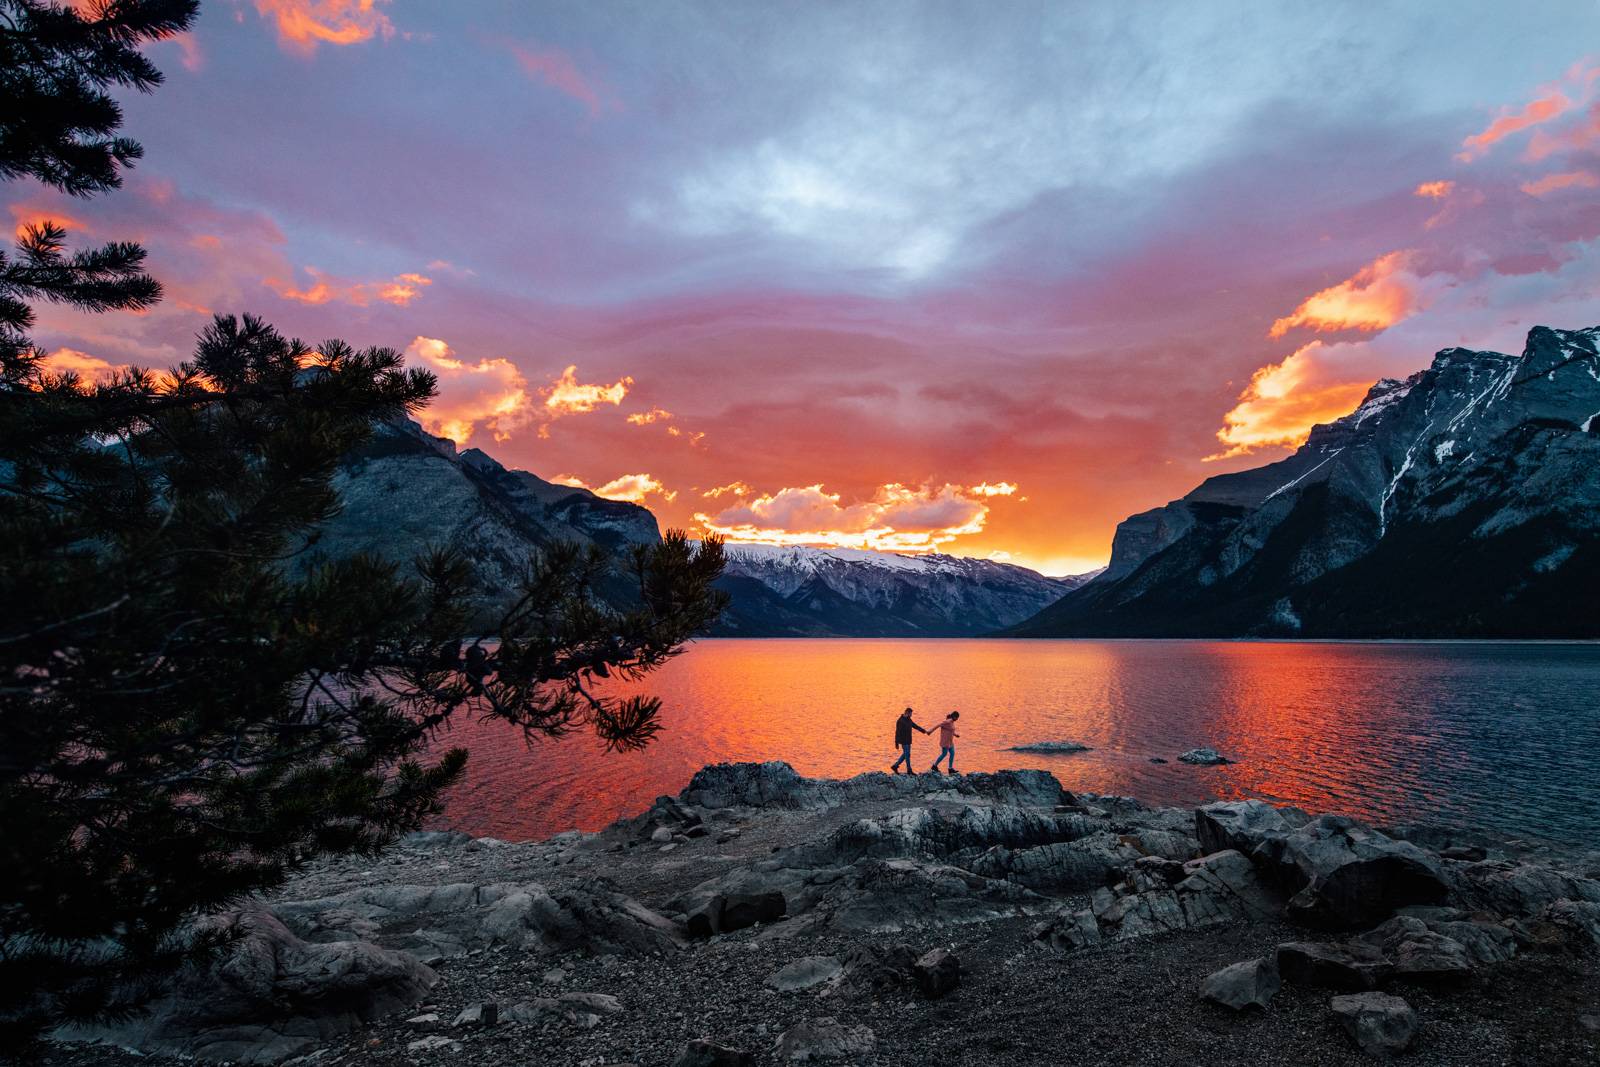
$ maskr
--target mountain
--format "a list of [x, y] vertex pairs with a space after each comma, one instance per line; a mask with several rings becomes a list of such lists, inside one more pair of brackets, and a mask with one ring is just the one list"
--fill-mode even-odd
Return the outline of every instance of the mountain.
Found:
[[1520, 356], [1450, 347], [1438, 353], [1429, 368], [1405, 380], [1380, 380], [1352, 414], [1313, 429], [1305, 445], [1281, 462], [1209, 479], [1183, 498], [1124, 520], [1115, 534], [1111, 563], [1099, 577], [1009, 631], [1024, 636], [1600, 637], [1600, 327], [1570, 332], [1536, 327]]
[[1021, 567], [994, 561], [940, 555], [904, 555], [855, 549], [729, 545], [727, 570], [719, 583], [733, 601], [712, 634], [722, 636], [970, 636], [994, 632], [1026, 618], [1080, 584], [1084, 578], [1051, 578]]
[[[634, 544], [660, 541], [655, 515], [641, 506], [597, 497], [589, 490], [550, 483], [528, 472], [509, 470], [476, 448], [458, 454], [453, 441], [431, 436], [410, 419], [380, 424], [369, 443], [345, 456], [334, 479], [343, 510], [320, 529], [314, 551], [335, 558], [364, 550], [398, 562], [408, 561], [429, 546], [455, 547], [473, 562], [479, 582], [472, 596], [481, 625], [490, 623], [518, 586], [518, 576], [530, 553], [557, 541], [594, 544], [615, 553]], [[631, 595], [630, 585], [620, 570], [601, 581], [598, 593], [606, 600], [623, 604]]]
[[[474, 563], [478, 582], [472, 596], [479, 625], [490, 627], [517, 587], [519, 572], [531, 553], [558, 541], [597, 545], [621, 559], [630, 546], [660, 541], [657, 518], [643, 506], [598, 497], [589, 490], [552, 483], [526, 471], [508, 469], [478, 448], [458, 452], [452, 440], [430, 436], [413, 420], [380, 424], [370, 442], [344, 457], [334, 481], [344, 507], [320, 529], [313, 553], [336, 557], [367, 551], [404, 564], [429, 546], [455, 547]], [[730, 607], [712, 633], [727, 636], [956, 636], [990, 632], [1021, 621], [1073, 588], [1082, 579], [1055, 579], [1003, 563], [942, 556], [905, 556], [845, 549], [776, 548], [740, 545], [729, 547], [729, 566], [718, 584], [731, 595]], [[601, 582], [597, 593], [608, 602], [625, 605], [635, 592], [620, 566]]]

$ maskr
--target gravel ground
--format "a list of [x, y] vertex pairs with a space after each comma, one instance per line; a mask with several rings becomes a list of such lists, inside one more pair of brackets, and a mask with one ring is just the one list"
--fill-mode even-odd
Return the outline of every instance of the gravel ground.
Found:
[[[850, 1062], [879, 1067], [1117, 1064], [1355, 1064], [1368, 1062], [1347, 1040], [1328, 1009], [1332, 994], [1286, 985], [1267, 1011], [1238, 1015], [1199, 1000], [1198, 984], [1211, 970], [1268, 953], [1280, 942], [1306, 939], [1306, 932], [1271, 922], [1205, 929], [1063, 954], [1039, 948], [1030, 937], [1031, 919], [1010, 919], [909, 934], [782, 936], [784, 923], [729, 934], [666, 957], [535, 956], [492, 949], [441, 962], [429, 1004], [331, 1040], [300, 1063], [595, 1067], [616, 1063], [668, 1067], [690, 1039], [706, 1038], [756, 1054], [756, 1063], [774, 1063], [777, 1036], [796, 1023], [823, 1017], [872, 1028], [877, 1047]], [[597, 835], [427, 853], [399, 849], [380, 859], [350, 859], [320, 864], [284, 888], [286, 900], [326, 895], [375, 881], [425, 883], [565, 880], [603, 874], [640, 901], [657, 908], [683, 888], [854, 819], [905, 806], [903, 801], [852, 805], [823, 812], [716, 813], [709, 835], [663, 852], [620, 826]], [[1421, 1037], [1404, 1061], [1416, 1064], [1600, 1064], [1600, 1037], [1581, 1018], [1600, 1018], [1600, 958], [1535, 950], [1458, 988], [1391, 987], [1411, 1003], [1422, 1021]], [[772, 991], [762, 981], [781, 966], [804, 956], [839, 956], [860, 945], [949, 948], [963, 963], [962, 985], [943, 999], [931, 1001], [910, 987], [880, 995]], [[624, 1008], [587, 1028], [577, 1022], [505, 1023], [488, 1028], [449, 1025], [464, 1007], [489, 1000], [501, 1006], [571, 991], [617, 996]], [[149, 1064], [163, 1060], [104, 1048], [64, 1046], [49, 1049], [43, 1062], [61, 1066]], [[437, 1034], [454, 1042], [439, 1048], [410, 1050], [408, 1044]], [[407, 1018], [436, 1012], [441, 1024], [410, 1024]], [[719, 844], [717, 837], [732, 828], [739, 834]]]

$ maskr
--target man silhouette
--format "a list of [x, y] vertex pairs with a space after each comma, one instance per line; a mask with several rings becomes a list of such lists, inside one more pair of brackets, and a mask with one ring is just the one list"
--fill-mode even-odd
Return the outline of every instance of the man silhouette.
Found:
[[907, 707], [896, 721], [894, 743], [901, 751], [901, 755], [891, 767], [891, 773], [897, 773], [902, 761], [905, 765], [907, 774], [914, 774], [911, 757], [912, 731], [916, 730], [926, 735], [928, 731], [913, 721], [913, 708]]

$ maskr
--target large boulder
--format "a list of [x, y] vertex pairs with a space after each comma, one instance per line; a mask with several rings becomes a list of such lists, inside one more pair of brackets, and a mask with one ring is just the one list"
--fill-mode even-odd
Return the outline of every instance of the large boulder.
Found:
[[1451, 892], [1438, 860], [1413, 844], [1392, 838], [1345, 816], [1322, 815], [1290, 833], [1266, 835], [1251, 856], [1293, 895], [1288, 904], [1288, 916], [1305, 924], [1333, 928], [1356, 928], [1382, 921], [1403, 905], [1443, 903]]
[[708, 937], [713, 934], [731, 932], [765, 922], [782, 920], [787, 914], [786, 896], [778, 889], [734, 889], [713, 895], [700, 906], [687, 915], [687, 929], [692, 937]]
[[1541, 916], [1546, 921], [1567, 932], [1574, 940], [1600, 947], [1600, 903], [1589, 901], [1561, 900], [1548, 905]]
[[1235, 850], [1249, 857], [1268, 836], [1287, 833], [1294, 827], [1280, 810], [1260, 800], [1241, 800], [1208, 804], [1195, 810], [1195, 829], [1201, 850], [1206, 853]]
[[1281, 944], [1276, 948], [1275, 958], [1278, 970], [1284, 981], [1294, 984], [1334, 989], [1363, 991], [1375, 989], [1392, 974], [1393, 965], [1380, 948], [1365, 942], [1356, 941], [1338, 944], [1299, 942]]
[[319, 942], [367, 941], [410, 953], [426, 962], [456, 956], [478, 948], [503, 945], [539, 954], [578, 950], [596, 953], [641, 954], [681, 948], [681, 931], [671, 921], [624, 895], [603, 880], [593, 879], [551, 891], [538, 883], [477, 885], [461, 883], [438, 886], [392, 885], [368, 887], [330, 897], [273, 904], [273, 912], [303, 939]]
[[1471, 864], [1451, 864], [1448, 873], [1455, 897], [1464, 908], [1505, 916], [1536, 917], [1546, 908], [1557, 901], [1570, 900], [1600, 903], [1600, 881], [1540, 864], [1490, 861]]
[[1151, 857], [1135, 861], [1129, 868], [1127, 880], [1094, 893], [1091, 909], [1062, 912], [1034, 929], [1034, 937], [1057, 948], [1072, 949], [1106, 941], [1131, 939], [1159, 933], [1267, 918], [1282, 908], [1281, 896], [1262, 883], [1252, 863], [1237, 851], [1229, 850], [1179, 864]]
[[846, 953], [839, 973], [829, 980], [824, 991], [829, 994], [847, 998], [874, 996], [903, 989], [912, 979], [913, 969], [920, 957], [912, 946], [901, 944], [880, 947], [869, 944], [857, 944]]
[[232, 916], [211, 922], [235, 924], [238, 936], [219, 959], [207, 966], [190, 966], [174, 978], [143, 1014], [125, 1022], [74, 1028], [59, 1035], [67, 1040], [99, 1040], [139, 1050], [242, 1064], [270, 1064], [299, 1055], [381, 1016], [418, 1004], [438, 980], [434, 972], [410, 955], [356, 940], [317, 945], [300, 939], [266, 907], [254, 902]]
[[1374, 992], [1337, 996], [1332, 999], [1331, 1009], [1354, 1044], [1364, 1053], [1379, 1058], [1385, 1058], [1405, 1052], [1415, 1041], [1419, 1028], [1417, 1016], [1408, 1003], [1400, 997]]

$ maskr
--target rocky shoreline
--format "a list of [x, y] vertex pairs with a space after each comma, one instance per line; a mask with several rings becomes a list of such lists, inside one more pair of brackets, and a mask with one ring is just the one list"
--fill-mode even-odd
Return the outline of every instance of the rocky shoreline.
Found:
[[1149, 808], [1132, 799], [1069, 793], [1045, 771], [807, 780], [782, 763], [707, 766], [680, 793], [602, 831], [519, 845], [443, 832], [413, 834], [381, 857], [320, 863], [238, 917], [243, 936], [226, 959], [179, 982], [149, 1016], [115, 1027], [63, 1035], [46, 1060], [68, 1067], [179, 1056], [234, 1063], [638, 1064], [642, 1067], [755, 1064], [1186, 1064], [1196, 1062], [1353, 1064], [1397, 1054], [1421, 1064], [1600, 1063], [1600, 853], [1436, 827], [1370, 828], [1350, 819], [1237, 800], [1190, 808]]

